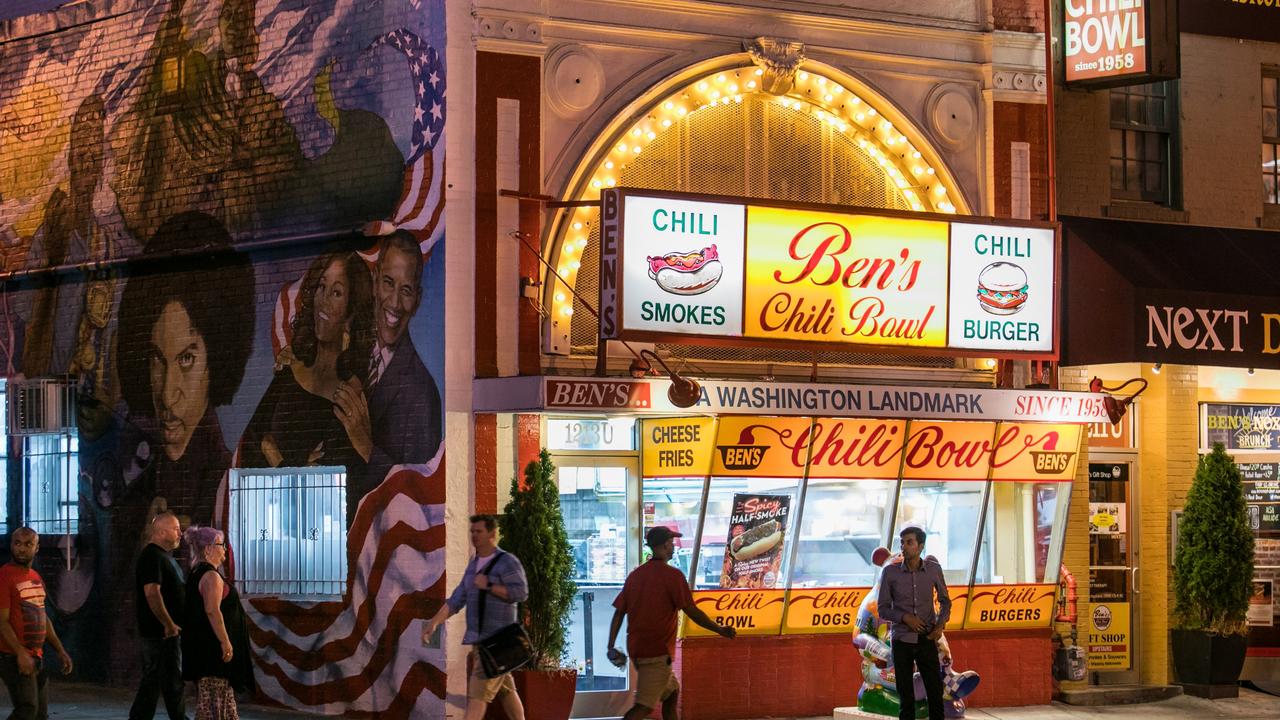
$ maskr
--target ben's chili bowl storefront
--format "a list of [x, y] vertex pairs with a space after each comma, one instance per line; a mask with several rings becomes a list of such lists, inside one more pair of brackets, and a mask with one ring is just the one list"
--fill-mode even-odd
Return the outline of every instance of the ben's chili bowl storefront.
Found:
[[[875, 384], [798, 383], [702, 377], [690, 408], [673, 405], [668, 378], [543, 376], [476, 380], [475, 412], [536, 418], [538, 439], [555, 454], [561, 504], [573, 548], [580, 593], [571, 622], [569, 654], [580, 670], [575, 717], [597, 717], [626, 712], [629, 677], [604, 660], [612, 605], [628, 572], [645, 560], [644, 530], [662, 524], [680, 532], [673, 564], [687, 575], [699, 607], [740, 634], [729, 642], [684, 622], [675, 660], [685, 717], [724, 718], [819, 714], [856, 703], [862, 662], [852, 641], [858, 609], [877, 581], [876, 548], [896, 548], [899, 529], [915, 524], [929, 533], [925, 551], [943, 566], [954, 604], [947, 631], [957, 670], [978, 671], [983, 685], [966, 700], [972, 705], [1038, 704], [1051, 699], [1051, 634], [1071, 490], [1087, 425], [1107, 419], [1101, 395], [1055, 391]], [[1051, 358], [1056, 354], [1056, 234], [1051, 227], [988, 220], [622, 190], [602, 194], [600, 337], [633, 342], [688, 342], [817, 348], [854, 343], [909, 353]]]

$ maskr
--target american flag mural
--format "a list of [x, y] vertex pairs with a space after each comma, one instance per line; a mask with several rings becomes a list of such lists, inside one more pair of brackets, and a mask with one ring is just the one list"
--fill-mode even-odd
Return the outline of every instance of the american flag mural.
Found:
[[[303, 604], [284, 600], [257, 598], [248, 603], [252, 642], [257, 652], [259, 689], [280, 704], [323, 713], [367, 714], [373, 717], [442, 717], [446, 672], [444, 650], [421, 647], [421, 624], [435, 613], [445, 594], [443, 442], [429, 464], [394, 466], [380, 485], [361, 500], [348, 535], [349, 591], [341, 602]], [[445, 126], [445, 75], [439, 52], [408, 29], [400, 28], [378, 37], [368, 48], [390, 47], [406, 57], [415, 92], [410, 154], [406, 162], [401, 193], [392, 219], [370, 223], [373, 234], [385, 234], [396, 229], [410, 230], [419, 241], [420, 252], [426, 257], [443, 235], [444, 153], [436, 151]], [[281, 288], [273, 311], [272, 340], [276, 352], [288, 345], [302, 278]], [[359, 254], [372, 267], [377, 261], [381, 244]]]

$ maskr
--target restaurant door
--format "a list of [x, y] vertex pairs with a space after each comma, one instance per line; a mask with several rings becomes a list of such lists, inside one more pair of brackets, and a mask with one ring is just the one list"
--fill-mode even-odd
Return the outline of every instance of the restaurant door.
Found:
[[[629, 665], [621, 670], [607, 660], [608, 632], [614, 610], [612, 604], [620, 591], [626, 576], [640, 561], [639, 498], [638, 458], [633, 454], [590, 454], [552, 456], [557, 469], [561, 507], [574, 557], [574, 579], [578, 587], [578, 594], [571, 612], [567, 645], [568, 659], [577, 667], [577, 690], [572, 712], [572, 718], [620, 717], [630, 708], [632, 679]], [[617, 642], [621, 648], [625, 642], [625, 622]]]
[[1081, 638], [1086, 651], [1091, 683], [1097, 685], [1138, 683], [1138, 648], [1136, 644], [1140, 624], [1138, 589], [1139, 558], [1138, 517], [1135, 463], [1132, 456], [1092, 451], [1089, 466], [1089, 495], [1090, 601], [1085, 608], [1085, 637]]

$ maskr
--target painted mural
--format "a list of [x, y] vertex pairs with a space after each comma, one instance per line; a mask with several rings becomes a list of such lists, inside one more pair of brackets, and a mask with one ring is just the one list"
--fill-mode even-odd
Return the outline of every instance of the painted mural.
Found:
[[[141, 668], [134, 637], [133, 565], [148, 518], [167, 508], [187, 522], [230, 529], [230, 477], [241, 469], [339, 467], [345, 480], [346, 589], [327, 597], [261, 594], [246, 599], [259, 692], [278, 703], [315, 712], [435, 718], [444, 716], [444, 651], [411, 641], [444, 597], [443, 371], [444, 0], [117, 0], [93, 4], [94, 21], [0, 42], [0, 367], [9, 380], [69, 376], [77, 388], [77, 530], [44, 546], [59, 549], [38, 566], [48, 580], [54, 618], [84, 680], [131, 684]], [[15, 443], [8, 466], [10, 521], [22, 521], [23, 443]]]

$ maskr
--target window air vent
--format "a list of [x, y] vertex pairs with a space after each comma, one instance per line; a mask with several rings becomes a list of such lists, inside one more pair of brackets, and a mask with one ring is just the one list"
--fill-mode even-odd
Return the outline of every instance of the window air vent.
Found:
[[9, 431], [10, 435], [19, 436], [64, 432], [74, 429], [75, 417], [75, 392], [69, 381], [56, 379], [35, 379], [8, 382], [7, 389]]

